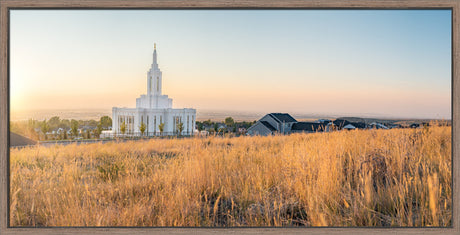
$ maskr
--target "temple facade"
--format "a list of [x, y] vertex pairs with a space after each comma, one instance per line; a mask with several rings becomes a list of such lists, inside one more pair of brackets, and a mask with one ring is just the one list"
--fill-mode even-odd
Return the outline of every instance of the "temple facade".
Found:
[[141, 134], [140, 127], [145, 126], [144, 135], [148, 136], [171, 135], [185, 135], [193, 135], [195, 128], [196, 114], [196, 110], [192, 108], [173, 109], [172, 99], [162, 93], [162, 73], [158, 65], [156, 46], [155, 44], [153, 55], [153, 62], [147, 73], [147, 94], [142, 94], [136, 101], [136, 108], [124, 108], [112, 107], [112, 133], [116, 135], [122, 134], [122, 126], [124, 126], [125, 131], [124, 135], [132, 136]]

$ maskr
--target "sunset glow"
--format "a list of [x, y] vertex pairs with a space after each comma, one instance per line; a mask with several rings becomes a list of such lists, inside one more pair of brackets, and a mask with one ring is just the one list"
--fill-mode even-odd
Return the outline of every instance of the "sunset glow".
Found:
[[173, 106], [207, 109], [264, 112], [273, 112], [370, 114], [401, 117], [451, 119], [451, 12], [447, 10], [128, 10], [11, 10], [11, 24], [10, 91], [11, 111], [35, 109], [109, 109], [113, 107], [135, 107], [135, 97], [146, 93], [146, 74], [151, 62], [154, 42], [156, 42], [160, 67], [163, 72], [163, 92], [174, 98]]

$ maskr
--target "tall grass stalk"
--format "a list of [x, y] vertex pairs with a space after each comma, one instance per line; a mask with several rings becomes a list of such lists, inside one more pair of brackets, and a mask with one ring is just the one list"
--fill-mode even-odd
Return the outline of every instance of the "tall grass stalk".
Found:
[[12, 226], [450, 226], [452, 221], [451, 142], [451, 128], [443, 126], [432, 126], [422, 129], [363, 130], [264, 137], [161, 139], [131, 142], [44, 147], [40, 146], [11, 150], [10, 159], [11, 164], [10, 221]]

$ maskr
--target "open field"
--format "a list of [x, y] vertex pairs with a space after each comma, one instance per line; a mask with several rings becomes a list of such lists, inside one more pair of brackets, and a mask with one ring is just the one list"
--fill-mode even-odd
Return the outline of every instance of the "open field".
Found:
[[364, 130], [263, 137], [165, 139], [132, 142], [44, 147], [38, 146], [10, 150], [11, 169], [10, 225], [15, 226], [450, 226], [452, 221], [451, 142], [451, 127], [431, 126], [420, 129]]

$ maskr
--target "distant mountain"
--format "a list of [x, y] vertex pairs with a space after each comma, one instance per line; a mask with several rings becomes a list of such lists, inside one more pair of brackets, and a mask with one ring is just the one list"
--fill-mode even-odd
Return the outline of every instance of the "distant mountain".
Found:
[[[367, 124], [370, 124], [376, 122], [376, 123], [401, 125], [403, 126], [407, 126], [414, 123], [420, 124], [424, 123], [428, 123], [431, 121], [436, 121], [435, 119], [406, 119], [402, 118], [398, 119], [387, 118], [389, 119], [381, 118], [370, 118], [350, 117], [340, 117], [336, 119], [345, 120], [346, 120], [350, 122], [363, 122]], [[451, 124], [451, 120], [446, 120], [444, 121], [448, 123], [446, 124]], [[437, 121], [441, 121], [442, 120], [437, 120]]]

